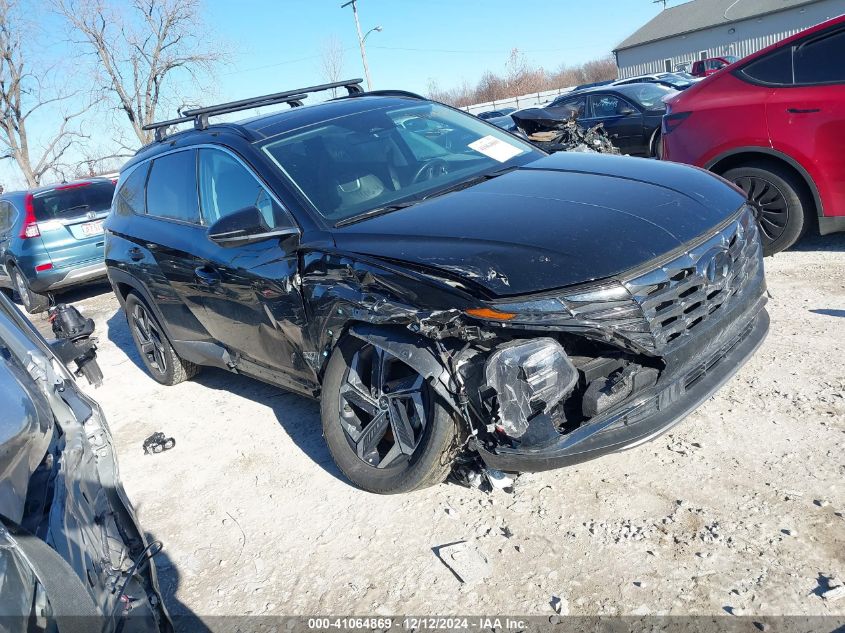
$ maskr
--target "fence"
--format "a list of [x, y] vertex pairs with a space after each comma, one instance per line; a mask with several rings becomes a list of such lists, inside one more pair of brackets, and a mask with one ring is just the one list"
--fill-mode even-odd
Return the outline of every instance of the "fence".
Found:
[[574, 87], [567, 87], [544, 91], [477, 104], [466, 106], [461, 108], [472, 114], [477, 114], [481, 112], [511, 107], [517, 109], [542, 106], [548, 103], [558, 96], [571, 91]]

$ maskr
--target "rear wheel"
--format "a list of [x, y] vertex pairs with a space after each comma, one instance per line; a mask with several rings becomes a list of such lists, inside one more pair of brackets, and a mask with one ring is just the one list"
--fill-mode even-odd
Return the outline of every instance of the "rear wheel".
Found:
[[10, 266], [9, 271], [15, 288], [15, 292], [20, 300], [21, 304], [28, 313], [33, 314], [39, 313], [45, 311], [49, 306], [49, 296], [33, 292], [29, 287], [25, 278], [21, 272], [15, 267]]
[[791, 247], [803, 234], [810, 222], [810, 212], [813, 205], [807, 198], [803, 184], [799, 177], [784, 167], [774, 164], [767, 164], [759, 166], [746, 166], [727, 170], [722, 176], [739, 186], [745, 193], [754, 211], [762, 233], [764, 255], [769, 256]]
[[651, 156], [659, 160], [663, 160], [663, 148], [662, 135], [659, 127], [654, 133], [652, 138], [651, 149]]
[[125, 311], [130, 331], [142, 361], [149, 374], [158, 382], [164, 385], [175, 385], [191, 378], [198, 373], [200, 366], [180, 358], [170, 343], [162, 328], [145, 303], [135, 293], [130, 293], [125, 300]]
[[321, 412], [324, 436], [336, 464], [352, 483], [367, 491], [383, 494], [401, 493], [441, 483], [450, 471], [459, 435], [456, 421], [423, 376], [394, 356], [370, 344], [351, 338], [344, 341], [337, 347], [328, 364], [322, 391]]

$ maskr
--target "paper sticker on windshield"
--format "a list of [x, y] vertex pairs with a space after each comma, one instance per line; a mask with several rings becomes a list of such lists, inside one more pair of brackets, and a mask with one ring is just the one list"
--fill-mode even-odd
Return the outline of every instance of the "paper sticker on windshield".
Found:
[[497, 161], [503, 163], [524, 152], [523, 150], [493, 136], [489, 135], [479, 139], [474, 142], [469, 144], [468, 147]]

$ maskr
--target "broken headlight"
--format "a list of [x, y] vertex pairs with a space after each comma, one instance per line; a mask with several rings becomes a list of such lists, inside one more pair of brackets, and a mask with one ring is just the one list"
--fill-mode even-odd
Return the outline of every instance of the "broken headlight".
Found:
[[571, 391], [577, 382], [578, 374], [561, 345], [552, 338], [540, 338], [507, 343], [499, 347], [488, 359], [485, 366], [486, 383], [496, 392], [501, 425], [509, 437], [518, 438], [525, 433], [532, 418], [563, 400]]
[[519, 324], [553, 325], [580, 321], [584, 323], [612, 318], [638, 317], [642, 320], [642, 312], [626, 288], [616, 281], [590, 288], [577, 289], [550, 296], [516, 300], [492, 304], [489, 308], [467, 310], [467, 314], [481, 319]]
[[557, 294], [540, 297], [498, 302], [484, 308], [466, 310], [467, 315], [491, 322], [498, 322], [504, 326], [520, 326], [559, 327], [566, 330], [602, 332], [608, 337], [617, 336], [632, 342], [637, 348], [646, 351], [653, 349], [653, 336], [641, 307], [621, 283], [615, 281], [589, 287], [574, 288]]

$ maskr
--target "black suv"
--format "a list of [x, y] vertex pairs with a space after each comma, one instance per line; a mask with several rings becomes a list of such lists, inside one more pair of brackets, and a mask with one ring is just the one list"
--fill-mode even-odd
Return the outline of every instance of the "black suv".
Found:
[[[644, 442], [667, 430], [715, 391], [750, 357], [768, 330], [759, 232], [743, 194], [714, 175], [681, 165], [599, 154], [545, 154], [521, 139], [458, 110], [401, 91], [364, 92], [351, 80], [189, 111], [181, 118], [155, 125], [157, 141], [141, 149], [123, 169], [106, 229], [106, 269], [144, 363], [156, 381], [172, 385], [193, 376], [202, 364], [215, 366], [321, 399], [323, 432], [335, 461], [352, 482], [375, 493], [407, 491], [441, 481], [455, 462], [483, 461], [489, 473], [554, 469]], [[209, 124], [209, 116], [287, 101], [291, 109], [236, 123]], [[307, 107], [298, 107], [307, 94], [343, 86], [349, 95]], [[193, 121], [194, 129], [166, 136], [169, 125]]]

